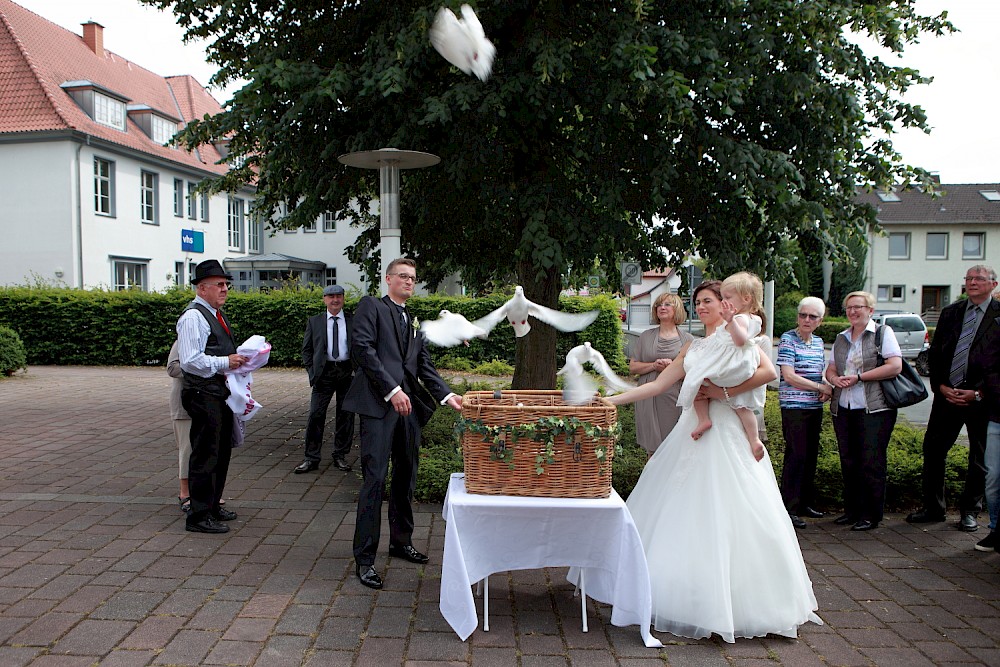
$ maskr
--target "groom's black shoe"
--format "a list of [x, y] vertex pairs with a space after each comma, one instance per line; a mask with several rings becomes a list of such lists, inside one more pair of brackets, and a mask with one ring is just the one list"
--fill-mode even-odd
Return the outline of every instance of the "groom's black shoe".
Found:
[[825, 516], [825, 512], [819, 511], [810, 507], [806, 507], [798, 512], [804, 516], [810, 518], [821, 518]]
[[853, 525], [850, 530], [855, 531], [865, 531], [872, 530], [878, 527], [878, 522], [874, 522], [869, 520], [862, 519]]
[[847, 514], [843, 514], [834, 520], [834, 523], [838, 525], [846, 525], [855, 523], [856, 519]]
[[369, 565], [357, 565], [356, 571], [359, 581], [365, 586], [374, 589], [383, 589], [383, 581], [375, 570], [373, 566]]
[[944, 513], [930, 511], [925, 509], [921, 509], [908, 515], [905, 520], [909, 523], [925, 523], [944, 522], [946, 519]]
[[807, 523], [802, 519], [798, 516], [794, 514], [789, 514], [790, 520], [794, 528], [799, 529], [804, 529], [807, 527]]
[[397, 545], [390, 545], [389, 552], [390, 556], [402, 558], [410, 562], [418, 564], [425, 564], [429, 562], [429, 558], [425, 555], [419, 552], [410, 545], [401, 546]]

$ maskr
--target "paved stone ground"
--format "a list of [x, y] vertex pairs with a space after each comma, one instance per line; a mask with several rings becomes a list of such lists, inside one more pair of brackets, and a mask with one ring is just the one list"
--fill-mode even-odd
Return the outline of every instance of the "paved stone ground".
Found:
[[324, 462], [319, 474], [295, 475], [309, 400], [305, 372], [270, 368], [256, 373], [255, 391], [265, 411], [249, 425], [248, 443], [235, 454], [226, 496], [239, 518], [225, 537], [185, 533], [176, 500], [176, 454], [166, 404], [169, 379], [162, 368], [32, 368], [27, 374], [0, 380], [0, 666], [153, 665], [472, 665], [476, 666], [659, 665], [1000, 665], [1000, 554], [975, 552], [972, 547], [985, 531], [970, 535], [956, 531], [952, 522], [920, 530], [893, 514], [877, 531], [857, 535], [821, 519], [799, 535], [826, 626], [804, 626], [798, 640], [766, 638], [726, 644], [717, 640], [686, 641], [663, 633], [664, 650], [644, 649], [636, 628], [612, 628], [607, 607], [591, 602], [590, 633], [581, 633], [578, 608], [559, 568], [497, 575], [491, 579], [491, 630], [460, 641], [437, 611], [444, 528], [439, 505], [417, 506], [415, 545], [431, 555], [431, 565], [420, 567], [382, 556], [376, 564], [387, 584], [380, 593], [362, 587], [353, 576], [351, 554], [357, 473], [341, 473]]

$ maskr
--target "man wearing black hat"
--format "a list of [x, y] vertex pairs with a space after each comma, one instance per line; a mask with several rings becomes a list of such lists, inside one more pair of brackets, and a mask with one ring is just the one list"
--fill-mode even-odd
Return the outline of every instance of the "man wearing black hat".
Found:
[[238, 369], [248, 359], [237, 353], [235, 340], [228, 320], [220, 310], [227, 299], [230, 277], [217, 260], [211, 259], [198, 264], [191, 282], [196, 288], [196, 296], [176, 323], [180, 363], [183, 374], [182, 405], [191, 418], [191, 453], [189, 465], [190, 510], [186, 522], [186, 531], [207, 533], [225, 533], [230, 529], [224, 522], [234, 520], [237, 514], [220, 506], [231, 455], [234, 414], [225, 402], [229, 394], [223, 372], [227, 369]]
[[303, 340], [302, 359], [312, 388], [310, 408], [306, 431], [304, 460], [293, 470], [297, 475], [317, 470], [320, 460], [327, 413], [330, 401], [336, 394], [335, 433], [333, 455], [333, 466], [345, 472], [353, 470], [345, 458], [350, 451], [354, 430], [354, 414], [343, 410], [342, 405], [351, 381], [352, 369], [350, 354], [352, 319], [343, 311], [345, 291], [341, 285], [331, 285], [324, 288], [323, 295], [326, 312], [309, 318]]

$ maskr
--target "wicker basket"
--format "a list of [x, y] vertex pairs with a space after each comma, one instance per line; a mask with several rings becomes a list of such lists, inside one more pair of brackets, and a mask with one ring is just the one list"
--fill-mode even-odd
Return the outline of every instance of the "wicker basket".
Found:
[[[461, 439], [467, 492], [480, 494], [574, 498], [605, 498], [610, 495], [614, 444], [612, 436], [590, 437], [580, 427], [573, 433], [573, 442], [568, 444], [563, 433], [555, 440], [554, 462], [542, 463], [544, 471], [538, 475], [536, 457], [544, 453], [545, 444], [522, 436], [516, 442], [503, 444], [513, 448], [513, 465], [491, 454], [492, 439], [480, 432], [464, 431]], [[536, 423], [541, 417], [573, 417], [610, 432], [617, 422], [617, 409], [602, 398], [594, 398], [589, 405], [578, 406], [568, 405], [562, 401], [562, 392], [551, 390], [472, 391], [464, 394], [462, 415], [466, 420], [492, 427], [518, 426]], [[597, 458], [597, 446], [605, 451], [604, 461]]]

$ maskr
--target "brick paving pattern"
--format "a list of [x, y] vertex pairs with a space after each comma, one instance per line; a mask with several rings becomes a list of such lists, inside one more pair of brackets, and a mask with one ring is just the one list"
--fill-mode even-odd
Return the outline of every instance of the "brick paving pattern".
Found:
[[663, 650], [643, 648], [637, 629], [611, 627], [609, 607], [590, 601], [590, 632], [581, 633], [578, 604], [560, 569], [502, 573], [491, 578], [491, 632], [478, 631], [462, 643], [437, 611], [444, 526], [439, 505], [417, 505], [414, 544], [432, 558], [423, 568], [382, 555], [376, 564], [387, 585], [378, 593], [362, 587], [354, 578], [351, 545], [358, 474], [337, 472], [326, 458], [318, 474], [293, 475], [292, 470], [301, 460], [309, 391], [303, 370], [267, 369], [255, 373], [255, 394], [265, 408], [249, 425], [246, 445], [234, 454], [226, 496], [239, 517], [226, 536], [187, 534], [176, 501], [176, 453], [167, 407], [168, 377], [162, 368], [31, 368], [28, 373], [0, 381], [0, 666], [279, 665], [531, 666], [894, 665], [1000, 665], [1000, 554], [975, 552], [972, 545], [986, 533], [959, 533], [953, 521], [924, 528], [908, 525], [895, 513], [873, 533], [855, 534], [822, 519], [798, 534], [826, 626], [805, 625], [798, 640], [770, 637], [727, 644], [718, 640], [689, 641], [658, 632]]

